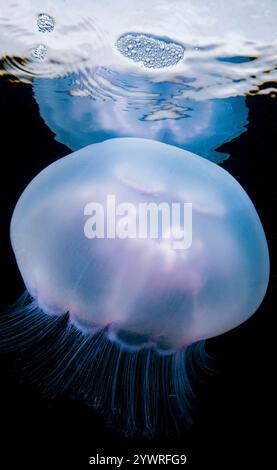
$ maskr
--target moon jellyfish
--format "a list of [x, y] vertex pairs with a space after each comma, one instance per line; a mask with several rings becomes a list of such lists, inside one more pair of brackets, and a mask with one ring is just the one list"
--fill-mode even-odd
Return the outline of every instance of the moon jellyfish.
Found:
[[[269, 275], [269, 258], [266, 240], [262, 226], [253, 204], [236, 180], [220, 167], [187, 151], [155, 141], [141, 139], [119, 138], [88, 146], [51, 164], [33, 179], [20, 197], [13, 214], [11, 224], [11, 242], [27, 291], [14, 309], [1, 318], [1, 350], [26, 350], [31, 361], [31, 375], [52, 394], [67, 390], [80, 397], [103, 413], [109, 421], [128, 433], [142, 433], [148, 435], [188, 424], [191, 420], [197, 374], [206, 367], [205, 339], [224, 333], [245, 321], [258, 309], [266, 292]], [[128, 232], [128, 228], [142, 222], [136, 209], [140, 204], [157, 208], [154, 229], [159, 225], [159, 215], [163, 207], [189, 204], [191, 211], [191, 225], [188, 216], [176, 232], [172, 216], [163, 227], [167, 236], [140, 236], [140, 232]], [[182, 238], [190, 225], [192, 242], [178, 250], [172, 241]], [[116, 203], [112, 210], [106, 201], [111, 195]], [[99, 232], [95, 232], [97, 216], [103, 223]]]

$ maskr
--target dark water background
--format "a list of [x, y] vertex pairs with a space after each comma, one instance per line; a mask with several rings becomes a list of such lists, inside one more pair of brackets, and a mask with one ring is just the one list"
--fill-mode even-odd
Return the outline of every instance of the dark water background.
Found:
[[[13, 468], [72, 468], [76, 469], [91, 468], [88, 464], [89, 457], [97, 454], [128, 457], [136, 453], [187, 454], [188, 464], [183, 468], [219, 468], [223, 470], [231, 465], [235, 469], [244, 465], [248, 468], [255, 464], [262, 469], [272, 468], [275, 455], [274, 432], [275, 421], [274, 412], [276, 399], [275, 372], [276, 331], [275, 326], [276, 304], [276, 236], [275, 225], [277, 196], [276, 176], [277, 142], [277, 99], [267, 95], [248, 96], [249, 120], [247, 132], [224, 146], [223, 151], [232, 155], [222, 165], [240, 182], [254, 203], [262, 221], [268, 241], [271, 258], [271, 281], [265, 300], [257, 313], [243, 325], [220, 337], [208, 341], [208, 349], [216, 358], [218, 373], [200, 395], [198, 416], [191, 429], [173, 440], [158, 438], [151, 440], [141, 438], [128, 440], [121, 434], [107, 428], [101, 418], [80, 401], [75, 401], [65, 396], [51, 400], [44, 399], [32, 386], [21, 382], [15, 366], [15, 357], [8, 355], [0, 357], [1, 385], [0, 390], [1, 439], [0, 444], [0, 468], [6, 470]], [[30, 85], [21, 83], [11, 84], [7, 77], [0, 77], [1, 136], [1, 210], [0, 229], [1, 305], [12, 304], [23, 291], [23, 284], [9, 243], [9, 223], [13, 209], [20, 194], [34, 176], [53, 161], [69, 153], [69, 149], [55, 140], [54, 135], [46, 126], [40, 116]]]

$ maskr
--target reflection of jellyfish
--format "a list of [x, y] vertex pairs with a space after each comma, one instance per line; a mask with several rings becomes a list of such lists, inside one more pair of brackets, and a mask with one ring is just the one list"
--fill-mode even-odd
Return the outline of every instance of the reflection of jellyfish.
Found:
[[125, 75], [98, 68], [95, 72], [85, 71], [62, 78], [52, 79], [38, 79], [34, 81], [34, 93], [40, 109], [40, 114], [50, 128], [56, 135], [57, 140], [76, 150], [93, 143], [116, 137], [136, 137], [154, 139], [189, 150], [218, 163], [229, 155], [216, 151], [217, 148], [244, 132], [247, 121], [248, 111], [243, 96], [197, 101], [184, 97], [191, 87], [191, 80], [177, 79], [173, 82], [152, 82], [142, 76], [134, 75]]
[[[266, 239], [254, 206], [238, 183], [225, 171], [218, 166], [181, 149], [153, 141], [140, 139], [112, 139], [83, 149], [57, 161], [40, 173], [28, 186], [17, 203], [11, 223], [11, 238], [18, 265], [29, 293], [14, 310], [2, 318], [0, 345], [2, 350], [30, 348], [33, 359], [32, 377], [35, 369], [39, 382], [46, 382], [48, 391], [71, 390], [104, 412], [128, 432], [152, 433], [163, 426], [187, 422], [190, 414], [190, 403], [193, 393], [193, 377], [200, 365], [205, 365], [204, 339], [220, 334], [240, 324], [257, 310], [266, 291], [269, 273], [269, 261]], [[87, 204], [93, 201], [110, 222], [114, 212], [108, 213], [107, 198], [113, 194], [118, 204], [129, 202], [136, 208], [141, 203], [192, 203], [192, 244], [186, 249], [175, 249], [172, 243], [176, 233], [171, 219], [165, 227], [166, 237], [128, 237], [108, 236], [108, 227], [103, 228], [103, 237], [86, 238], [84, 226], [92, 219]], [[137, 214], [125, 207], [124, 211], [115, 215], [115, 223], [123, 233], [127, 226], [137, 220]], [[188, 226], [184, 220], [182, 233], [186, 233]]]

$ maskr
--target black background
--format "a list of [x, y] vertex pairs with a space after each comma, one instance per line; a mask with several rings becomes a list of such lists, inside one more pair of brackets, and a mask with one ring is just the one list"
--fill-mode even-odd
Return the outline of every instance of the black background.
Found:
[[[212, 378], [199, 398], [199, 413], [192, 428], [173, 440], [158, 438], [151, 440], [141, 438], [126, 439], [122, 434], [107, 428], [101, 418], [80, 401], [75, 401], [66, 396], [50, 400], [41, 397], [34, 387], [21, 382], [15, 364], [15, 357], [10, 355], [1, 355], [0, 422], [1, 430], [0, 469], [20, 468], [25, 465], [29, 468], [91, 468], [88, 463], [89, 457], [97, 454], [108, 455], [131, 456], [135, 453], [187, 453], [188, 463], [184, 468], [239, 468], [242, 464], [249, 468], [256, 463], [262, 469], [273, 468], [275, 457], [274, 428], [276, 423], [274, 415], [275, 395], [274, 389], [276, 332], [274, 322], [276, 303], [276, 234], [275, 229], [276, 207], [276, 169], [277, 100], [273, 95], [248, 96], [249, 122], [247, 132], [223, 147], [225, 151], [229, 151], [231, 156], [223, 165], [243, 186], [253, 201], [262, 221], [268, 240], [271, 258], [271, 281], [265, 300], [257, 313], [243, 325], [222, 336], [208, 341], [208, 350], [216, 358], [217, 374]], [[9, 240], [9, 223], [13, 209], [20, 194], [34, 176], [54, 160], [71, 152], [66, 147], [55, 141], [54, 136], [41, 119], [29, 85], [20, 83], [10, 83], [7, 77], [0, 78], [1, 140], [1, 178], [0, 182], [1, 198], [0, 264], [1, 268], [1, 302], [3, 306], [13, 303], [22, 292], [24, 287], [14, 259]]]

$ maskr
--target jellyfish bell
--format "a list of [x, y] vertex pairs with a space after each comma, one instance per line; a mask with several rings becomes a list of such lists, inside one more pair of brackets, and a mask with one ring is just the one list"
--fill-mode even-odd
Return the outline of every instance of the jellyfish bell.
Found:
[[[240, 185], [226, 171], [214, 164], [181, 149], [151, 140], [122, 138], [110, 140], [89, 146], [57, 161], [46, 168], [29, 184], [18, 201], [11, 221], [11, 240], [16, 259], [28, 291], [43, 311], [58, 316], [68, 311], [72, 323], [85, 334], [106, 328], [108, 337], [125, 347], [136, 348], [150, 347], [160, 351], [176, 351], [200, 340], [220, 334], [242, 323], [256, 311], [263, 298], [268, 284], [269, 264], [267, 245], [262, 226], [253, 205]], [[140, 204], [153, 204], [160, 209], [162, 204], [192, 204], [191, 242], [183, 249], [178, 249], [162, 234], [140, 237], [138, 213], [121, 212], [121, 219], [116, 211], [120, 204], [129, 203], [135, 208]], [[116, 231], [109, 237], [101, 220], [100, 235], [95, 232], [95, 212], [86, 209], [90, 203], [95, 203], [108, 224], [113, 216], [115, 224], [127, 224], [136, 221], [136, 231], [121, 238]], [[113, 197], [115, 212], [107, 212], [107, 197]], [[172, 219], [167, 219], [165, 230], [172, 230]], [[85, 224], [91, 224], [91, 236], [86, 236]], [[185, 219], [182, 228], [187, 228]]]

